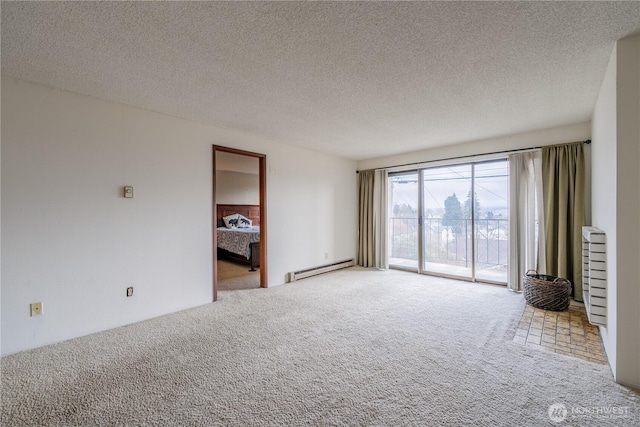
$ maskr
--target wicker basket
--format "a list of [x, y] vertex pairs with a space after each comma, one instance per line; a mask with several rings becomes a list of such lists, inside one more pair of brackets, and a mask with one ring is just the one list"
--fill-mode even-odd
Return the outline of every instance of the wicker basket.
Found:
[[568, 309], [570, 302], [570, 297], [572, 289], [572, 285], [570, 281], [566, 279], [553, 276], [539, 274], [534, 270], [530, 270], [523, 276], [524, 288], [524, 296], [527, 302], [533, 306], [545, 310], [560, 311], [564, 311]]

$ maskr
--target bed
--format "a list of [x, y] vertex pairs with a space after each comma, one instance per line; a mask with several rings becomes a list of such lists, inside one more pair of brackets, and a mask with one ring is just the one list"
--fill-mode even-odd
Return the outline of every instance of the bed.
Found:
[[[228, 259], [240, 263], [250, 265], [251, 267], [250, 271], [255, 271], [260, 265], [260, 209], [259, 205], [225, 205], [217, 204], [217, 235], [218, 259]], [[252, 224], [251, 228], [226, 228], [223, 218], [237, 213], [251, 220]]]

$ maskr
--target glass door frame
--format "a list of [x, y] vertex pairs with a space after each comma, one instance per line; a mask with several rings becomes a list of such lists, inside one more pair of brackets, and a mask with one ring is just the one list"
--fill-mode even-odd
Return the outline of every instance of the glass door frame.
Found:
[[[422, 249], [421, 245], [422, 239], [422, 235], [421, 214], [420, 210], [422, 202], [422, 198], [421, 191], [418, 191], [418, 207], [417, 230], [417, 267], [408, 266], [406, 265], [387, 263], [389, 268], [406, 271], [422, 273], [421, 267], [422, 253]], [[392, 188], [390, 184], [393, 177], [405, 175], [416, 174], [418, 184], [420, 181], [422, 174], [421, 169], [405, 169], [407, 170], [396, 171], [389, 173], [387, 179], [387, 192], [390, 193]], [[387, 257], [390, 258], [389, 254], [392, 254], [393, 242], [392, 243], [393, 233], [388, 230], [395, 228], [395, 223], [391, 221], [387, 221]], [[392, 218], [392, 208], [390, 203], [387, 208], [387, 218]], [[392, 199], [392, 195], [388, 196], [388, 201]], [[419, 184], [417, 189], [420, 190]]]
[[[508, 158], [502, 157], [497, 158], [455, 163], [441, 164], [413, 169], [399, 170], [389, 174], [389, 180], [395, 175], [399, 175], [403, 173], [411, 174], [417, 171], [418, 179], [418, 233], [417, 242], [418, 264], [417, 268], [405, 266], [389, 264], [389, 268], [404, 270], [414, 272], [421, 274], [458, 280], [469, 281], [475, 283], [482, 283], [502, 286], [506, 286], [507, 282], [496, 281], [482, 278], [480, 279], [476, 277], [476, 252], [477, 238], [476, 233], [475, 190], [476, 182], [475, 165], [503, 161], [508, 162]], [[471, 277], [431, 271], [424, 269], [425, 242], [424, 229], [424, 188], [423, 190], [425, 170], [451, 166], [463, 166], [468, 164], [471, 168], [471, 220]], [[507, 260], [507, 278], [510, 267]], [[391, 207], [389, 205], [388, 214], [390, 216]], [[393, 233], [389, 233], [391, 237]]]
[[[508, 286], [510, 264], [509, 250], [510, 240], [507, 236], [506, 264], [507, 268], [504, 281], [493, 280], [485, 278], [477, 278], [478, 271], [477, 264], [481, 264], [476, 258], [477, 251], [479, 243], [478, 235], [476, 234], [477, 226], [476, 222], [480, 219], [475, 219], [475, 213], [472, 221], [473, 237], [473, 272], [474, 282], [503, 286]], [[508, 157], [496, 157], [498, 158], [488, 159], [469, 163], [473, 165], [472, 170], [472, 189], [474, 196], [472, 203], [472, 211], [475, 211], [476, 204], [475, 202], [476, 170], [475, 166], [491, 163], [496, 163], [501, 161], [505, 163], [508, 170], [509, 167], [509, 161]], [[509, 225], [511, 220], [510, 213], [510, 191], [509, 186], [511, 185], [510, 180], [510, 171], [507, 175], [507, 189], [506, 193], [507, 207], [507, 231], [509, 231]], [[500, 243], [500, 239], [498, 239], [498, 261], [499, 263]], [[498, 225], [498, 237], [500, 232], [500, 225]], [[488, 228], [488, 223], [491, 219], [486, 218]], [[487, 250], [487, 261], [489, 253]], [[487, 235], [486, 240], [490, 241]], [[484, 178], [480, 175], [479, 179]], [[501, 219], [496, 220], [501, 222]]]

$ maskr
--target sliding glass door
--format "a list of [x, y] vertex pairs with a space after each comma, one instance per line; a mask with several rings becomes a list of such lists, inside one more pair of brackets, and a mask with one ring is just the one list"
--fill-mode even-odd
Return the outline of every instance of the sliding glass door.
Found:
[[509, 216], [508, 194], [508, 160], [493, 161], [427, 168], [418, 171], [390, 174], [389, 234], [390, 244], [390, 266], [411, 269], [430, 274], [496, 283], [507, 283]]
[[431, 273], [467, 278], [473, 278], [472, 247], [472, 214], [469, 201], [472, 189], [472, 165], [455, 165], [457, 166], [430, 168], [422, 171], [423, 211], [423, 259], [422, 270]]
[[509, 227], [509, 165], [507, 160], [474, 164], [475, 212], [474, 236], [475, 244], [475, 279], [485, 281], [503, 283], [507, 284], [508, 276], [508, 262], [509, 256], [508, 249]]
[[419, 214], [418, 171], [389, 175], [389, 208], [388, 212], [389, 240], [389, 264], [399, 268], [417, 270], [419, 265]]

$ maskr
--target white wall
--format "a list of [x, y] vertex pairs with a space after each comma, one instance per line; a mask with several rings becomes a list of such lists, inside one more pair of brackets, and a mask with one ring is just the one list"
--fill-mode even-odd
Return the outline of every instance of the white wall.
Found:
[[607, 237], [607, 299], [608, 305], [607, 326], [600, 329], [602, 339], [614, 376], [616, 371], [617, 297], [616, 277], [617, 273], [616, 265], [617, 231], [616, 216], [613, 212], [617, 202], [617, 183], [616, 174], [617, 170], [616, 87], [616, 49], [614, 49], [611, 56], [595, 107], [592, 120], [592, 225], [599, 228], [605, 232]]
[[617, 381], [622, 384], [640, 388], [640, 281], [638, 277], [638, 269], [640, 259], [640, 166], [640, 35], [619, 40], [617, 44], [617, 208], [617, 311], [618, 315], [617, 330]]
[[[218, 170], [216, 173], [216, 199], [217, 204], [238, 204], [259, 205], [260, 201], [259, 186], [259, 175], [232, 171]], [[256, 167], [258, 166], [258, 162], [256, 158]]]
[[[253, 135], [234, 132], [105, 101], [44, 87], [2, 76], [2, 266], [2, 354], [8, 354], [210, 302], [212, 297], [212, 144], [267, 154], [267, 194], [269, 286], [284, 283], [286, 272], [325, 263], [324, 252], [328, 252], [332, 261], [356, 256], [357, 205], [355, 162], [270, 141]], [[29, 302], [43, 301], [43, 316], [29, 318]], [[134, 199], [123, 199], [121, 192], [123, 185], [134, 185]], [[126, 298], [125, 287], [135, 286], [134, 297]]]
[[605, 78], [600, 91], [593, 117], [593, 225], [602, 229], [607, 233], [608, 326], [601, 329], [603, 340], [616, 381], [624, 385], [640, 388], [640, 285], [637, 272], [640, 261], [640, 190], [638, 186], [640, 179], [640, 137], [640, 35], [618, 41], [610, 59]]

